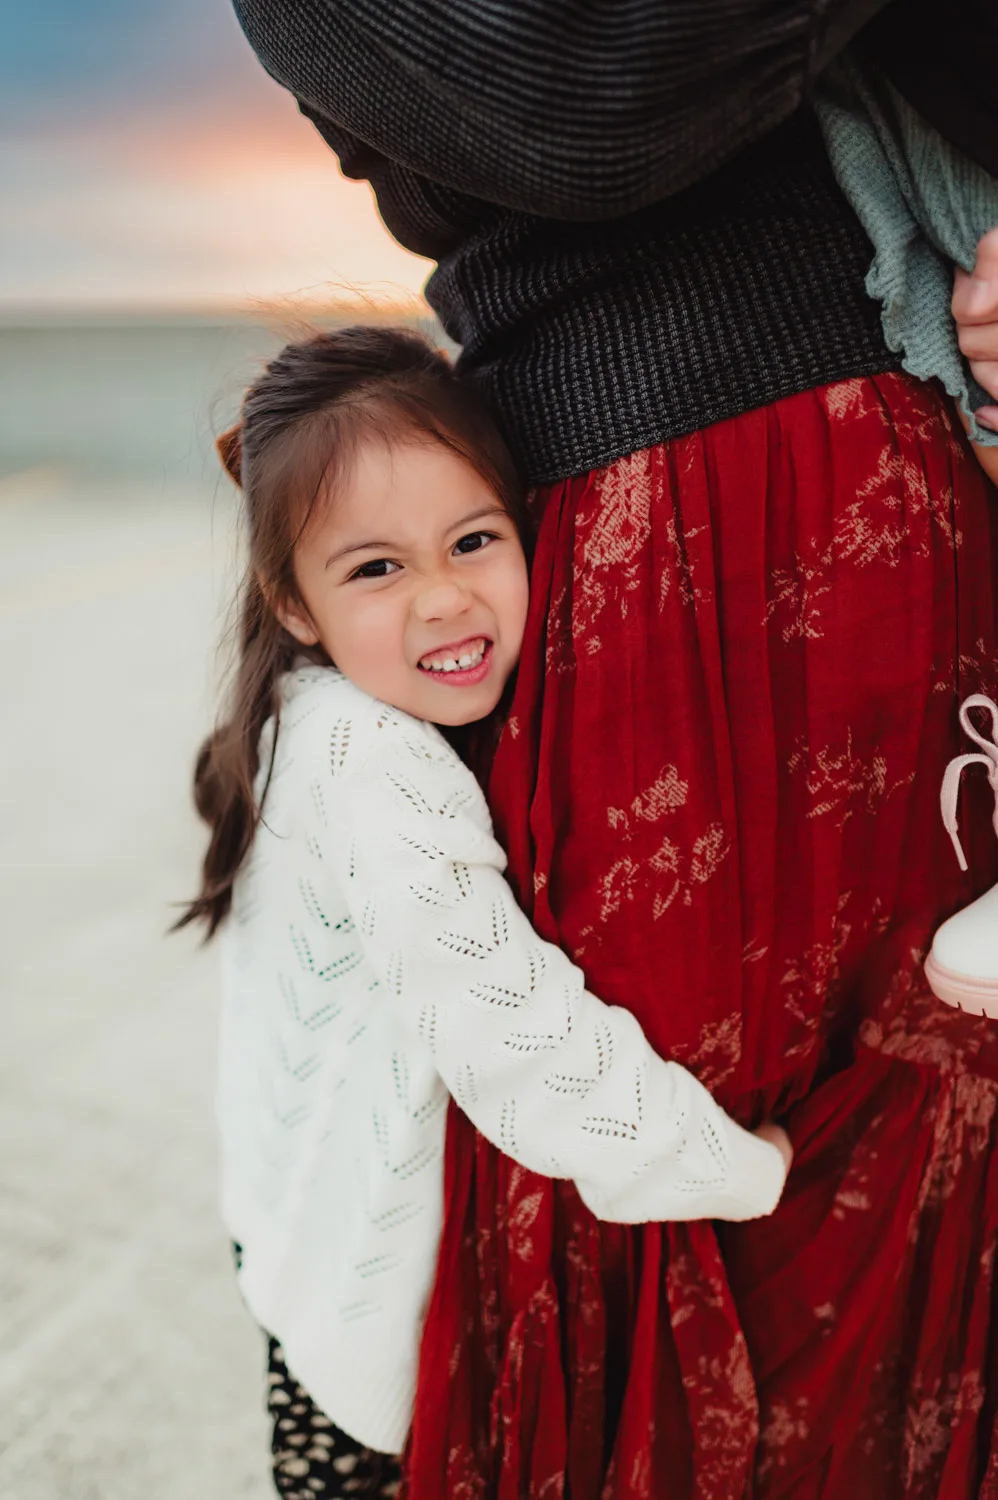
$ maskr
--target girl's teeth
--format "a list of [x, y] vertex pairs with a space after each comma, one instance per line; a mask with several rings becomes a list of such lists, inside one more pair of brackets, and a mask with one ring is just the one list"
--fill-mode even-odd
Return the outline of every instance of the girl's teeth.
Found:
[[462, 654], [458, 659], [448, 658], [441, 661], [431, 661], [426, 664], [429, 670], [435, 672], [450, 672], [467, 669], [478, 665], [484, 657], [485, 649], [484, 644], [474, 652]]

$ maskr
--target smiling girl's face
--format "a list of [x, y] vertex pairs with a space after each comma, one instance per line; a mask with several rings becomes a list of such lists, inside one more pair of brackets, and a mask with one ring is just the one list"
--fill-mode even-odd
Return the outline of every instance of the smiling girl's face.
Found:
[[346, 677], [372, 696], [427, 721], [456, 727], [485, 717], [495, 708], [519, 654], [527, 612], [528, 573], [516, 526], [491, 487], [470, 464], [439, 442], [413, 438], [388, 443], [373, 439], [361, 443], [348, 475], [333, 497], [319, 501], [295, 549], [294, 572], [302, 603], [278, 606], [280, 621], [303, 646], [320, 644]]

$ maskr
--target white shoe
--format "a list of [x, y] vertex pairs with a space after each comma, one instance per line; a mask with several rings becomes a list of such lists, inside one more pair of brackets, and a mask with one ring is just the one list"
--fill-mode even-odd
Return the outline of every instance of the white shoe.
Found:
[[[998, 886], [994, 887], [966, 908], [954, 914], [937, 931], [924, 969], [935, 996], [945, 1003], [972, 1014], [998, 1019]], [[994, 829], [998, 835], [998, 705], [982, 694], [969, 696], [960, 707], [960, 722], [966, 733], [980, 748], [978, 752], [959, 756], [949, 763], [944, 776], [941, 793], [941, 811], [962, 871], [968, 869], [958, 832], [957, 807], [961, 774], [969, 765], [984, 764], [995, 798]], [[975, 728], [968, 711], [973, 708], [983, 709], [990, 715], [991, 735], [988, 739]]]

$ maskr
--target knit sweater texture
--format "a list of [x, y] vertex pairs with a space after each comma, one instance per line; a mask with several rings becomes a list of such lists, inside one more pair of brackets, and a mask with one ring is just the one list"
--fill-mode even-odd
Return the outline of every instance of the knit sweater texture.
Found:
[[888, 346], [902, 355], [904, 368], [921, 380], [938, 379], [970, 419], [972, 439], [985, 446], [998, 446], [998, 434], [979, 426], [973, 413], [992, 398], [976, 381], [960, 349], [951, 307], [954, 265], [973, 271], [979, 239], [998, 224], [998, 178], [950, 143], [919, 114], [876, 68], [846, 54], [825, 71], [815, 105], [835, 175], [870, 237], [875, 254], [866, 281], [868, 293], [881, 305], [884, 334]]
[[[786, 1176], [780, 1152], [734, 1123], [689, 1072], [653, 1053], [633, 1015], [586, 992], [581, 973], [559, 949], [538, 939], [502, 876], [506, 858], [495, 841], [485, 800], [475, 779], [435, 728], [369, 698], [332, 668], [304, 666], [286, 677], [273, 769], [251, 855], [238, 877], [224, 937], [226, 978], [219, 1095], [225, 1223], [242, 1248], [240, 1284], [252, 1313], [283, 1345], [290, 1368], [329, 1417], [360, 1442], [383, 1451], [400, 1450], [410, 1422], [422, 1319], [433, 1278], [443, 1210], [442, 1158], [448, 1093], [492, 1142], [533, 1172], [574, 1179], [584, 1202], [600, 1217], [626, 1222], [713, 1217], [737, 1221], [772, 1212]], [[263, 789], [273, 746], [273, 720], [261, 740]], [[666, 1004], [685, 1004], [662, 975]]]
[[629, 0], [623, 5], [558, 0], [235, 0], [240, 21], [264, 64], [296, 97], [351, 176], [371, 181], [386, 225], [403, 245], [438, 262], [425, 293], [447, 332], [462, 348], [461, 367], [487, 395], [529, 484], [552, 481], [601, 466], [625, 454], [817, 385], [900, 367], [863, 285], [873, 250], [834, 179], [806, 95], [824, 62], [879, 5], [879, 0]]

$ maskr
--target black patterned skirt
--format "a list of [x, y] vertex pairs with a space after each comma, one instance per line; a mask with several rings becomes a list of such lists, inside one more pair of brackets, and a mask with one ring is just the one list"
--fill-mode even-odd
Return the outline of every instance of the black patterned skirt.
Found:
[[352, 1500], [387, 1500], [397, 1493], [401, 1472], [397, 1458], [364, 1447], [336, 1426], [314, 1403], [288, 1370], [280, 1344], [272, 1336], [268, 1340], [268, 1409], [272, 1422], [273, 1475], [277, 1492], [289, 1500], [332, 1500], [336, 1497], [348, 1497]]
[[[400, 1466], [397, 1457], [366, 1448], [336, 1426], [314, 1403], [289, 1370], [279, 1341], [268, 1334], [268, 1412], [272, 1422], [272, 1461], [275, 1489], [289, 1500], [340, 1500], [340, 1496], [355, 1500], [392, 1500], [400, 1485]], [[232, 1249], [237, 1269], [241, 1264], [242, 1246], [233, 1242]]]

